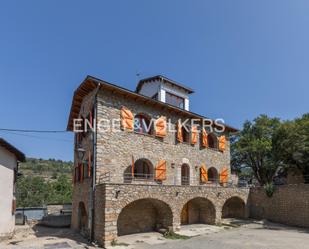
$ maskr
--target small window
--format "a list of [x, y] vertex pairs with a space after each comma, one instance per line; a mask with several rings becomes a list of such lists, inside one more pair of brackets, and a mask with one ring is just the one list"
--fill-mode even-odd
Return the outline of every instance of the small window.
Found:
[[190, 129], [188, 127], [184, 127], [183, 125], [182, 130], [183, 142], [188, 143], [190, 143]]
[[140, 159], [136, 161], [134, 165], [134, 178], [141, 179], [152, 179], [153, 177], [153, 167], [151, 163], [147, 160], [143, 159]]
[[212, 133], [211, 132], [208, 136], [208, 144], [209, 148], [218, 149], [218, 143], [216, 135]]
[[147, 134], [151, 135], [153, 130], [152, 127], [152, 125], [149, 118], [143, 114], [137, 114], [134, 119], [134, 131], [138, 133]]
[[184, 109], [184, 98], [178, 96], [170, 93], [166, 92], [166, 103], [178, 107], [182, 109]]

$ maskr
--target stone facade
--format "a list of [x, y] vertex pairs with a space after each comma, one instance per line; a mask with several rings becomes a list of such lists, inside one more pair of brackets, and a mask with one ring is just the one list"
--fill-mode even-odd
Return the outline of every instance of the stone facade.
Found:
[[[151, 227], [147, 224], [154, 224], [158, 226], [167, 227], [176, 231], [181, 227], [181, 214], [185, 206], [189, 201], [201, 199], [200, 203], [201, 214], [209, 212], [208, 217], [215, 217], [213, 222], [208, 220], [204, 223], [220, 223], [224, 206], [228, 203], [230, 199], [238, 198], [240, 203], [246, 207], [242, 217], [247, 217], [249, 213], [247, 206], [249, 189], [243, 188], [231, 188], [199, 186], [172, 186], [121, 184], [110, 184], [98, 184], [96, 188], [95, 207], [96, 212], [95, 227], [95, 239], [102, 244], [107, 241], [117, 239], [118, 233], [124, 231], [130, 233], [146, 231]], [[209, 208], [208, 201], [213, 207]], [[191, 214], [196, 216], [196, 211]], [[132, 208], [132, 212], [126, 212], [131, 210]]]
[[296, 185], [289, 185], [277, 186], [274, 193], [272, 197], [268, 197], [262, 187], [258, 188], [252, 188], [250, 191], [250, 196], [249, 200], [250, 204], [250, 217], [258, 219], [266, 219], [271, 221], [289, 225], [304, 227], [309, 227], [309, 184], [298, 184]]
[[[105, 178], [106, 172], [108, 172], [111, 182], [118, 183], [124, 183], [124, 174], [131, 171], [129, 169], [132, 163], [132, 155], [136, 161], [137, 159], [144, 158], [150, 161], [153, 167], [157, 165], [159, 161], [163, 159], [167, 161], [167, 179], [161, 183], [167, 185], [174, 184], [179, 185], [181, 177], [181, 165], [185, 163], [189, 165], [190, 169], [190, 185], [200, 185], [199, 167], [204, 162], [207, 168], [214, 167], [219, 171], [225, 167], [230, 168], [230, 157], [229, 142], [227, 142], [226, 150], [222, 153], [216, 149], [202, 148], [199, 142], [194, 146], [189, 143], [177, 143], [175, 132], [169, 132], [166, 137], [160, 138], [145, 134], [138, 134], [134, 132], [125, 131], [117, 132], [110, 131], [108, 132], [102, 131], [97, 133], [97, 173], [98, 181]], [[124, 106], [131, 110], [134, 115], [141, 113], [146, 114], [154, 119], [164, 116], [171, 120], [173, 129], [176, 130], [176, 124], [178, 119], [184, 119], [183, 116], [163, 110], [157, 110], [152, 106], [148, 106], [140, 102], [129, 99], [125, 99], [120, 96], [111, 94], [111, 92], [101, 91], [98, 97], [98, 119], [115, 120], [119, 120], [121, 107]]]
[[[225, 152], [215, 149], [202, 147], [200, 134], [198, 134], [198, 143], [194, 145], [187, 143], [178, 143], [175, 132], [169, 132], [163, 139], [150, 134], [142, 134], [131, 131], [116, 129], [97, 129], [95, 135], [90, 133], [83, 136], [82, 141], [76, 141], [75, 150], [81, 147], [94, 155], [95, 181], [94, 187], [90, 178], [75, 182], [73, 194], [72, 221], [72, 229], [80, 230], [87, 236], [91, 235], [102, 245], [116, 239], [118, 235], [162, 229], [178, 230], [181, 225], [193, 223], [206, 223], [211, 224], [220, 223], [223, 208], [227, 216], [248, 217], [247, 203], [249, 190], [225, 186], [225, 184], [205, 184], [200, 182], [200, 168], [203, 163], [208, 168], [213, 168], [218, 174], [223, 168], [227, 168], [230, 177], [230, 146], [227, 140]], [[156, 119], [163, 116], [171, 120], [171, 126], [176, 130], [177, 119], [185, 119], [186, 115], [180, 112], [173, 112], [165, 108], [160, 108], [146, 103], [137, 98], [131, 98], [118, 94], [114, 94], [113, 90], [104, 89], [99, 91], [95, 95], [94, 91], [83, 97], [79, 112], [79, 117], [86, 117], [94, 102], [98, 128], [102, 125], [106, 128], [106, 121], [116, 120], [115, 125], [119, 127], [120, 111], [123, 105], [135, 115], [141, 113], [150, 118]], [[128, 182], [126, 176], [132, 176], [131, 166], [133, 158], [135, 162], [141, 159], [146, 160], [151, 167], [150, 173], [152, 174], [160, 160], [166, 160], [166, 180], [156, 181], [151, 177], [144, 179], [132, 179]], [[189, 168], [188, 180], [185, 187], [182, 183], [182, 167], [185, 163]], [[76, 151], [75, 156], [75, 166], [88, 157], [80, 159]], [[228, 139], [229, 135], [226, 131], [224, 134]]]

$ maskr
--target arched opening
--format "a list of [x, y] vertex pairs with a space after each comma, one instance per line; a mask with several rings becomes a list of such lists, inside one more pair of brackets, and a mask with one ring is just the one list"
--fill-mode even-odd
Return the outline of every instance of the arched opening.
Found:
[[85, 204], [82, 202], [79, 203], [78, 212], [78, 228], [81, 234], [85, 236], [89, 235], [88, 234], [88, 216], [86, 211]]
[[213, 182], [218, 182], [218, 172], [216, 168], [212, 167], [210, 168], [209, 168], [207, 172], [208, 174], [208, 181]]
[[181, 185], [190, 185], [190, 168], [188, 164], [183, 164], [181, 167]]
[[198, 197], [191, 200], [185, 204], [182, 210], [181, 215], [181, 223], [182, 225], [193, 224], [215, 224], [216, 216], [216, 212], [215, 207], [212, 202], [205, 198], [199, 197]]
[[237, 197], [232, 197], [227, 200], [226, 201], [223, 207], [222, 212], [222, 218], [241, 218], [239, 219], [245, 218], [245, 203], [241, 198]]
[[209, 133], [207, 137], [208, 141], [208, 144], [209, 148], [217, 149], [218, 147], [218, 143], [216, 135], [214, 133], [210, 133], [210, 135]]
[[153, 166], [151, 162], [149, 160], [145, 159], [138, 159], [134, 164], [134, 178], [137, 179], [153, 179]]
[[152, 125], [151, 118], [144, 114], [136, 114], [134, 118], [134, 131], [138, 133], [147, 134], [151, 135], [153, 133], [153, 129]]
[[134, 201], [123, 208], [118, 218], [117, 225], [118, 236], [137, 233], [156, 231], [161, 228], [167, 228], [173, 225], [173, 217], [172, 212], [168, 204], [162, 201], [156, 199], [148, 198]]

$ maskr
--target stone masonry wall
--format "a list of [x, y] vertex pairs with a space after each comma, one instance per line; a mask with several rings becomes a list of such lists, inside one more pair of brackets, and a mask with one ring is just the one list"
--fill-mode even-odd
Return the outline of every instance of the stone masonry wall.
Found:
[[[170, 210], [172, 214], [171, 220], [172, 222], [171, 229], [176, 230], [180, 228], [181, 222], [181, 213], [184, 206], [187, 202], [198, 197], [205, 198], [211, 202], [215, 210], [215, 222], [220, 223], [224, 204], [227, 200], [233, 197], [238, 197], [244, 202], [247, 207], [249, 190], [245, 188], [229, 188], [217, 187], [195, 186], [172, 186], [121, 184], [114, 184], [102, 184], [97, 186], [95, 195], [96, 203], [95, 208], [96, 212], [95, 217], [95, 239], [104, 245], [105, 241], [110, 241], [117, 238], [117, 222], [120, 214], [127, 205], [131, 204], [135, 201], [145, 199], [159, 201], [167, 208], [164, 210]], [[245, 216], [248, 217], [248, 210], [246, 207]], [[166, 218], [165, 223], [168, 224], [170, 218]], [[145, 215], [141, 210], [140, 217]], [[167, 211], [161, 212], [157, 212], [169, 214]], [[158, 218], [162, 220], [162, 216]], [[148, 209], [149, 213], [152, 211]], [[152, 220], [147, 222], [153, 222]], [[157, 209], [161, 210], [165, 209]]]
[[305, 184], [301, 184], [297, 185], [285, 185], [277, 187], [272, 197], [267, 197], [263, 188], [255, 188], [250, 190], [250, 196], [249, 200], [250, 204], [250, 217], [258, 219], [268, 219], [268, 220], [284, 224], [303, 227], [309, 227], [309, 185]]
[[[230, 168], [230, 157], [229, 142], [227, 142], [226, 151], [223, 153], [217, 150], [208, 148], [201, 148], [200, 143], [200, 137], [198, 144], [194, 145], [183, 143], [177, 143], [175, 133], [171, 132], [164, 138], [159, 138], [149, 135], [138, 134], [133, 132], [125, 131], [116, 132], [111, 130], [107, 132], [103, 131], [97, 133], [97, 170], [98, 182], [102, 182], [103, 177], [108, 171], [110, 181], [116, 183], [124, 183], [124, 172], [130, 172], [129, 169], [132, 163], [132, 155], [135, 160], [142, 158], [149, 159], [154, 168], [158, 164], [159, 160], [167, 160], [167, 180], [161, 184], [173, 184], [180, 185], [181, 179], [181, 165], [185, 163], [190, 166], [190, 185], [199, 185], [199, 169], [202, 163], [206, 164], [207, 169], [214, 166], [219, 172], [224, 167]], [[164, 109], [159, 110], [142, 102], [135, 101], [112, 93], [107, 91], [100, 91], [98, 98], [98, 119], [108, 119], [106, 120], [120, 119], [120, 110], [123, 105], [130, 109], [134, 115], [140, 113], [144, 113], [155, 119], [161, 116], [165, 116], [171, 119], [173, 124], [174, 129], [179, 118], [185, 119], [185, 117], [169, 112]]]

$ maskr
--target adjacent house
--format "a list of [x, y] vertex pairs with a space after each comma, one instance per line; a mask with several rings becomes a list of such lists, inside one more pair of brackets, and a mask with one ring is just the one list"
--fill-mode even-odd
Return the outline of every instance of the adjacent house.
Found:
[[0, 137], [0, 239], [5, 238], [11, 237], [13, 235], [15, 224], [15, 212], [16, 208], [15, 189], [16, 178], [18, 169], [18, 162], [25, 162], [25, 155], [13, 146], [6, 141]]
[[[159, 75], [138, 81], [135, 92], [88, 75], [74, 93], [67, 129], [75, 132], [74, 182], [72, 216], [72, 228], [104, 245], [121, 235], [165, 229], [175, 231], [188, 224], [200, 223], [213, 224], [220, 223], [222, 218], [233, 217], [248, 217], [248, 189], [238, 188], [231, 183], [230, 154], [229, 136], [238, 130], [230, 126], [217, 123], [190, 110], [190, 96], [194, 90], [164, 76]], [[208, 110], [211, 106], [207, 99], [203, 99], [204, 108]], [[203, 126], [205, 120], [209, 123]]]

